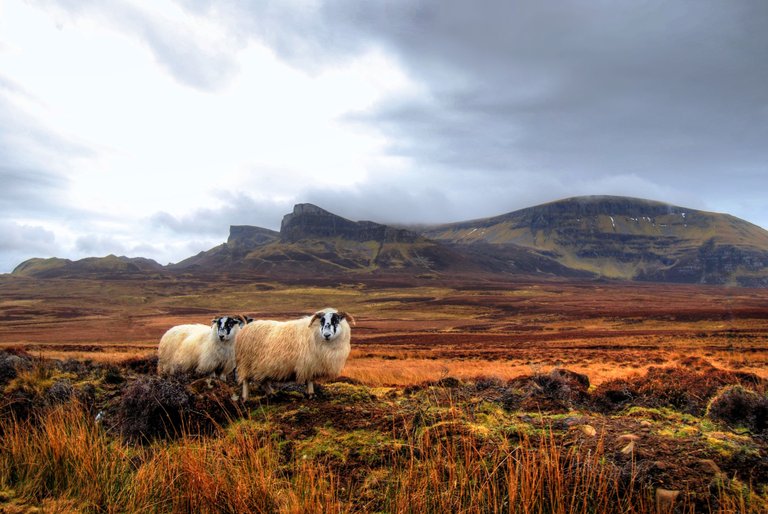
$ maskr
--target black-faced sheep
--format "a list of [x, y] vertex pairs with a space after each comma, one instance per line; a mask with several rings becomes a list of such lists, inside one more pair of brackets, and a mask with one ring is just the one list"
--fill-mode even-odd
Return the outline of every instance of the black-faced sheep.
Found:
[[242, 399], [247, 400], [249, 393], [249, 380], [258, 383], [265, 381], [287, 381], [292, 380], [307, 384], [307, 396], [314, 396], [313, 380], [317, 379], [338, 377], [350, 352], [350, 342], [351, 334], [350, 323], [354, 325], [354, 318], [349, 314], [326, 308], [309, 317], [283, 322], [268, 320], [257, 320], [243, 328], [238, 334], [235, 347], [235, 354], [237, 366], [237, 380], [242, 386]]
[[253, 319], [242, 316], [223, 316], [213, 319], [211, 326], [200, 324], [189, 324], [174, 326], [163, 335], [160, 341], [158, 351], [158, 373], [163, 374], [171, 374], [179, 372], [193, 372], [201, 375], [210, 374], [213, 378], [217, 375], [223, 380], [232, 372], [235, 367], [234, 347], [235, 337], [240, 329]]

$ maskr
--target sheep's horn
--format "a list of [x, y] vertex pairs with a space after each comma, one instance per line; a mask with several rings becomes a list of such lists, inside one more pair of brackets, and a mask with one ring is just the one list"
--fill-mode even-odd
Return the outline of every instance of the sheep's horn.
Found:
[[242, 323], [243, 325], [247, 325], [247, 317], [241, 314], [239, 314], [233, 317], [236, 319], [239, 319]]
[[309, 325], [310, 327], [316, 318], [317, 319], [318, 319], [322, 317], [325, 313], [322, 311], [317, 311], [310, 320]]
[[339, 311], [337, 314], [342, 318], [347, 320], [350, 324], [354, 326], [356, 323], [355, 319], [352, 315], [347, 313], [343, 311]]

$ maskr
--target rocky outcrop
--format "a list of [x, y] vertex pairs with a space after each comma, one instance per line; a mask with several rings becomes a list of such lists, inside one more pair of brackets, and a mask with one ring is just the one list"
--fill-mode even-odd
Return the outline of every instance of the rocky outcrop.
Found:
[[355, 222], [338, 216], [311, 204], [297, 204], [294, 208], [292, 213], [285, 215], [282, 221], [280, 233], [281, 239], [288, 242], [294, 242], [306, 239], [339, 238], [360, 242], [367, 241], [412, 243], [424, 238], [414, 232], [368, 221], [361, 221]]
[[279, 232], [260, 227], [245, 225], [234, 225], [230, 227], [230, 233], [226, 244], [232, 248], [242, 248], [249, 249], [276, 241], [281, 237]]

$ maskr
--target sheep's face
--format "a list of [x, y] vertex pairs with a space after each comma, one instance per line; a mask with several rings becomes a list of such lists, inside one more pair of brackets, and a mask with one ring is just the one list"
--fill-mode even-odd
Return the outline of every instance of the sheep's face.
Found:
[[243, 321], [239, 319], [227, 316], [224, 316], [213, 319], [213, 327], [217, 334], [219, 342], [228, 342], [234, 338], [239, 330], [243, 325]]
[[317, 317], [319, 324], [319, 329], [321, 337], [326, 341], [331, 341], [337, 337], [341, 333], [339, 326], [343, 318], [338, 313], [332, 312], [327, 312], [319, 314]]

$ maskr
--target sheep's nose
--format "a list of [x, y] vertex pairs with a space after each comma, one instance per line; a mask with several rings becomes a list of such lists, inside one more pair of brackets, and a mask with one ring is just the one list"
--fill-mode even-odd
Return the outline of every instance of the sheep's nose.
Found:
[[225, 337], [226, 336], [220, 335], [219, 337], [220, 341], [224, 341]]

